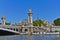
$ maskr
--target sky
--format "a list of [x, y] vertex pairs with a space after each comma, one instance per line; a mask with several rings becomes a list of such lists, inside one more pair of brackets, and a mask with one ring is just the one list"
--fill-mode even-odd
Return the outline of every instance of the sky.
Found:
[[[32, 10], [32, 15], [33, 13], [32, 17], [33, 15], [33, 20], [36, 20], [38, 18], [44, 20], [48, 20], [50, 22], [54, 21], [55, 19], [60, 17], [60, 0], [0, 0], [0, 19], [2, 16], [2, 14], [4, 14], [6, 18], [6, 22], [17, 23], [23, 20], [23, 19], [27, 19], [28, 17], [28, 9], [31, 8]], [[1, 18], [0, 21], [1, 23]]]

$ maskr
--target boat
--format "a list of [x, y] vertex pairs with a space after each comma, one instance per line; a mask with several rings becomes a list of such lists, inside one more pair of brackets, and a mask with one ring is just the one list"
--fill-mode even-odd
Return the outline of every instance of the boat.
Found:
[[44, 34], [56, 35], [56, 34], [59, 35], [59, 32], [44, 32]]
[[60, 33], [58, 32], [40, 32], [40, 34], [49, 35], [59, 35]]
[[21, 33], [13, 30], [2, 28], [0, 28], [0, 35], [17, 35]]

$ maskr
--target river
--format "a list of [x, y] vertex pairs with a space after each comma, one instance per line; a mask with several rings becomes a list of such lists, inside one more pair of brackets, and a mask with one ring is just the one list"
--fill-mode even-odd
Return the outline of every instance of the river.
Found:
[[8, 36], [0, 36], [0, 40], [60, 40], [60, 36], [58, 35], [12, 35]]

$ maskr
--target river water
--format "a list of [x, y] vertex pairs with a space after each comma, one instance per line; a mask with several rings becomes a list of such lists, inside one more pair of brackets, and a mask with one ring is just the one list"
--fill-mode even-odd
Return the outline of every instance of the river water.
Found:
[[8, 36], [0, 36], [0, 40], [60, 40], [60, 36], [58, 35], [12, 35]]

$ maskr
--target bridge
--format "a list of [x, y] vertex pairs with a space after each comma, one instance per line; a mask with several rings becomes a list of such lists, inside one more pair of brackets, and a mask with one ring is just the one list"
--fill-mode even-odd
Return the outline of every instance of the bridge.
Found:
[[6, 25], [0, 25], [0, 30], [8, 31], [16, 34], [29, 34], [36, 33], [45, 32], [56, 31], [54, 30], [60, 31], [59, 28], [60, 30], [60, 26], [47, 27], [42, 26], [44, 27], [36, 26], [18, 26]]
[[18, 26], [6, 25], [0, 25], [0, 30], [2, 30], [12, 32], [18, 34], [32, 34], [34, 32], [38, 32], [43, 31], [43, 28], [41, 28], [37, 26]]

